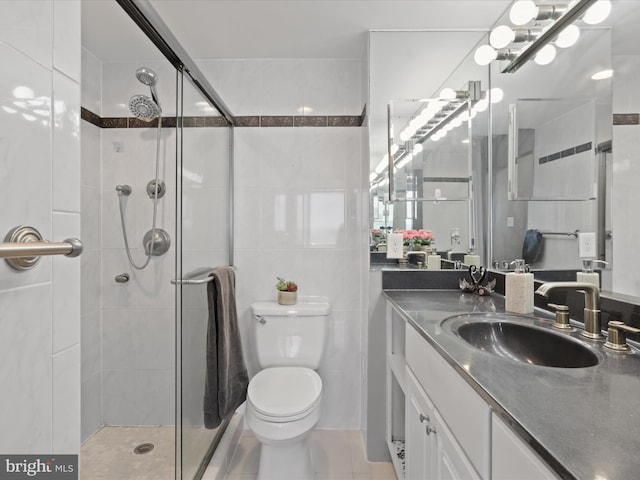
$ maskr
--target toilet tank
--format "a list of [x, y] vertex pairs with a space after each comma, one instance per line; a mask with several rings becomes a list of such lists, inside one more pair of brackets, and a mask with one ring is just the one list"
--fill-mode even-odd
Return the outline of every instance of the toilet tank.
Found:
[[301, 366], [317, 370], [320, 365], [326, 346], [328, 333], [330, 306], [327, 297], [299, 297], [300, 301], [294, 305], [280, 305], [276, 302], [256, 302], [252, 304], [252, 319], [255, 349], [258, 362], [261, 368], [280, 366]]

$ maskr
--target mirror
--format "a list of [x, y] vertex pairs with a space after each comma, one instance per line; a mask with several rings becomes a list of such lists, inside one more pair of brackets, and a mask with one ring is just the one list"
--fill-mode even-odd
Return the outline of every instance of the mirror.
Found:
[[[640, 295], [640, 284], [632, 266], [628, 266], [634, 247], [630, 240], [637, 232], [639, 221], [626, 213], [636, 201], [638, 192], [631, 179], [639, 171], [633, 162], [637, 157], [632, 136], [637, 128], [637, 115], [627, 115], [640, 109], [637, 91], [638, 32], [636, 27], [640, 14], [635, 2], [615, 1], [609, 19], [597, 27], [584, 28], [584, 23], [577, 21], [581, 31], [579, 42], [568, 50], [559, 50], [553, 63], [543, 66], [530, 61], [515, 73], [503, 74], [504, 62], [492, 62], [492, 84], [504, 89], [506, 103], [493, 109], [493, 198], [492, 259], [500, 262], [522, 256], [524, 237], [532, 230], [541, 231], [544, 245], [542, 255], [531, 267], [535, 269], [580, 269], [582, 265], [577, 232], [597, 232], [597, 257], [608, 262], [601, 275], [603, 289], [635, 296]], [[607, 69], [613, 69], [613, 78], [592, 79], [592, 75]], [[510, 189], [509, 181], [516, 187]]]
[[[437, 251], [446, 258], [449, 252], [466, 253], [483, 251], [483, 236], [478, 234], [478, 225], [482, 225], [483, 193], [486, 185], [482, 173], [488, 162], [487, 141], [488, 109], [487, 96], [488, 68], [476, 65], [469, 53], [483, 39], [484, 32], [371, 32], [370, 45], [371, 58], [370, 147], [376, 173], [372, 174], [370, 202], [372, 237], [372, 246], [384, 239], [384, 231], [426, 229], [433, 234]], [[439, 49], [419, 48], [411, 50], [412, 58], [399, 57], [398, 52], [417, 45], [445, 45], [452, 47], [452, 52]], [[402, 71], [416, 72], [410, 75], [398, 74], [389, 79], [389, 72]], [[447, 101], [440, 94], [447, 87], [451, 96]], [[410, 124], [414, 127], [412, 132], [406, 133]]]

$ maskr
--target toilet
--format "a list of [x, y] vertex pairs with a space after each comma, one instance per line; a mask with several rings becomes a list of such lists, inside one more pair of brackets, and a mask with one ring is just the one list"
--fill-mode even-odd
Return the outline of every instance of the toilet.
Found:
[[275, 302], [257, 302], [252, 304], [252, 326], [257, 361], [261, 369], [251, 380], [248, 387], [245, 413], [247, 424], [261, 444], [260, 460], [257, 480], [312, 480], [314, 476], [308, 440], [310, 434], [320, 418], [320, 407], [322, 395], [322, 381], [317, 372], [324, 354], [328, 332], [330, 305], [326, 297], [302, 297], [296, 305], [280, 305]]

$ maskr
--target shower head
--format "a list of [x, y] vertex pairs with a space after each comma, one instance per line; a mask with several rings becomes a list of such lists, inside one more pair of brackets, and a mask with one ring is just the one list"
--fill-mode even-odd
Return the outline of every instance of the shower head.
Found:
[[129, 107], [132, 114], [141, 120], [149, 122], [157, 118], [161, 115], [161, 108], [151, 98], [145, 95], [133, 95], [129, 102]]
[[160, 110], [160, 104], [157, 92], [155, 87], [157, 83], [158, 79], [157, 75], [154, 71], [149, 68], [145, 67], [139, 67], [136, 71], [136, 77], [143, 85], [149, 86], [152, 99]]
[[136, 70], [136, 78], [143, 84], [151, 87], [156, 85], [158, 77], [156, 73], [152, 70], [146, 67], [141, 67]]

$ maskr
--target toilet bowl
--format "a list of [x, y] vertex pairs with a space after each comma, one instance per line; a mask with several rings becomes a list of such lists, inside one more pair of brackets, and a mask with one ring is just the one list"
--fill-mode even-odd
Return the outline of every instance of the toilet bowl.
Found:
[[304, 367], [273, 367], [260, 371], [250, 382], [247, 394], [246, 416], [248, 425], [262, 445], [257, 480], [312, 480], [314, 476], [309, 446], [307, 441], [310, 433], [319, 420], [322, 385], [321, 379], [315, 371]]
[[313, 480], [314, 474], [308, 440], [311, 432], [319, 420], [321, 411], [322, 381], [316, 370], [320, 364], [325, 348], [328, 331], [328, 318], [330, 307], [326, 298], [314, 296], [312, 300], [303, 301], [293, 306], [282, 306], [272, 302], [258, 302], [251, 305], [255, 320], [253, 329], [258, 363], [262, 369], [250, 380], [245, 413], [247, 424], [261, 444], [260, 460], [257, 480]]

